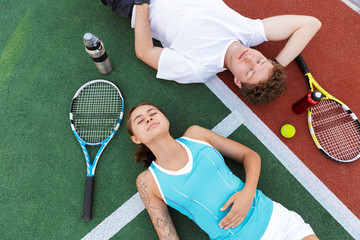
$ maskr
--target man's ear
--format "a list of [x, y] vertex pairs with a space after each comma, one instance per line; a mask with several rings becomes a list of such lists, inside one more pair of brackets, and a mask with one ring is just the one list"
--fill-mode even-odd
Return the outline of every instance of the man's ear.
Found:
[[236, 76], [234, 76], [234, 81], [235, 85], [239, 87], [241, 89], [242, 88], [241, 81], [238, 80]]
[[137, 137], [133, 135], [132, 137], [131, 135], [131, 140], [136, 144], [141, 144], [141, 142], [136, 138]]

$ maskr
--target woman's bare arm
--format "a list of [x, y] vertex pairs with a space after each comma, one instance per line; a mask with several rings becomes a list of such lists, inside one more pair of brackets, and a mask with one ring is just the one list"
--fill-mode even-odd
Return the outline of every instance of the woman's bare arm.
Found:
[[158, 235], [160, 240], [179, 240], [176, 230], [170, 216], [167, 205], [165, 203], [162, 199], [158, 197], [160, 194], [159, 190], [158, 190], [154, 179], [148, 169], [139, 175], [136, 181], [137, 188], [143, 202], [148, 212], [155, 229]]

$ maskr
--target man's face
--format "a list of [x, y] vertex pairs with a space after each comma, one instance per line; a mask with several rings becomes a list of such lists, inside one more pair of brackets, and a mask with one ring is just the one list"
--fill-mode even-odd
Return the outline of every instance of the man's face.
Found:
[[[254, 49], [248, 48], [239, 48], [235, 50], [229, 63], [232, 65], [232, 72], [235, 77], [235, 83], [241, 88], [241, 83], [253, 84], [257, 84], [261, 82], [265, 81], [270, 78], [271, 73], [273, 66], [263, 54], [258, 51]], [[239, 83], [236, 83], [237, 79]]]

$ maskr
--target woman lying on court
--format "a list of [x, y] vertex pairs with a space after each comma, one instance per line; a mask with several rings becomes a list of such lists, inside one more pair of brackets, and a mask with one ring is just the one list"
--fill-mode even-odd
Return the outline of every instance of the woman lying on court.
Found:
[[[190, 126], [181, 138], [175, 139], [169, 133], [169, 121], [161, 110], [151, 103], [142, 103], [131, 108], [127, 116], [127, 129], [133, 142], [139, 145], [138, 151], [134, 154], [137, 161], [142, 161], [148, 168], [138, 176], [136, 184], [142, 200], [148, 212], [160, 239], [179, 239], [169, 214], [167, 204], [191, 219], [213, 239], [318, 239], [309, 225], [296, 213], [288, 210], [278, 203], [274, 202], [263, 194], [257, 187], [260, 172], [261, 160], [257, 153], [239, 143], [221, 136], [207, 129], [197, 126]], [[228, 169], [221, 154], [244, 165], [246, 177], [245, 184]]]

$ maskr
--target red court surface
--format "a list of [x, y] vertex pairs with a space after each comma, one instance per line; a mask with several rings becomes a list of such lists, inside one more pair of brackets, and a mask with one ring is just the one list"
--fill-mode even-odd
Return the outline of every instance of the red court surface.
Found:
[[[360, 98], [359, 94], [360, 70], [360, 14], [350, 8], [340, 0], [317, 1], [309, 0], [277, 0], [255, 1], [247, 1], [225, 0], [228, 5], [245, 16], [252, 18], [264, 18], [276, 15], [289, 14], [309, 15], [317, 17], [322, 23], [322, 28], [304, 50], [302, 54], [313, 76], [323, 88], [349, 106], [359, 118], [360, 114]], [[360, 185], [360, 160], [350, 163], [342, 163], [333, 161], [329, 159], [319, 151], [313, 142], [307, 126], [307, 113], [297, 115], [292, 112], [291, 105], [307, 93], [308, 89], [306, 81], [295, 61], [287, 67], [288, 75], [287, 86], [288, 90], [274, 102], [259, 106], [254, 106], [244, 101], [251, 109], [303, 162], [356, 216], [360, 219], [360, 206], [358, 202], [360, 195], [359, 189]], [[284, 45], [284, 42], [268, 42], [256, 47], [268, 57], [273, 59]], [[281, 125], [289, 123], [296, 127], [296, 136], [290, 139], [286, 139], [280, 135]], [[233, 81], [233, 75], [228, 71], [217, 75], [243, 100]]]

